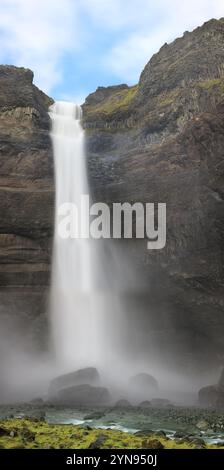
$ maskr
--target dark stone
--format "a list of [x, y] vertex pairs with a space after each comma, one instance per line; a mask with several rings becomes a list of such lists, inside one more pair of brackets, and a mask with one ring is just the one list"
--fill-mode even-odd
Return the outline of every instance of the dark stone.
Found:
[[142, 448], [145, 449], [163, 449], [164, 447], [164, 446], [159, 440], [155, 439], [151, 439], [147, 440], [144, 440], [142, 443]]
[[64, 404], [71, 405], [90, 405], [99, 406], [104, 405], [110, 401], [110, 395], [107, 389], [103, 387], [96, 387], [86, 384], [82, 384], [84, 385], [79, 385], [71, 387], [65, 388], [59, 391], [57, 397], [59, 401]]
[[196, 427], [202, 431], [206, 431], [209, 427], [209, 423], [207, 422], [208, 421], [203, 420], [199, 421], [196, 425]]
[[130, 378], [129, 382], [130, 390], [134, 392], [137, 395], [146, 397], [151, 395], [154, 392], [158, 390], [158, 384], [155, 378], [149, 374], [145, 373], [140, 373]]
[[106, 436], [104, 434], [100, 434], [94, 442], [93, 442], [89, 445], [89, 449], [100, 449], [104, 443], [106, 439]]
[[218, 384], [214, 385], [207, 386], [200, 389], [198, 393], [199, 403], [200, 405], [205, 406], [211, 406], [211, 407], [223, 409], [224, 407], [224, 368], [221, 373], [220, 378], [218, 382]]
[[184, 431], [176, 431], [174, 435], [175, 438], [182, 439], [187, 437], [187, 433]]
[[31, 431], [28, 429], [25, 428], [21, 430], [22, 438], [26, 441], [34, 441], [35, 439], [35, 433]]
[[98, 385], [100, 382], [100, 377], [97, 369], [92, 367], [87, 367], [89, 368], [80, 369], [70, 373], [59, 376], [52, 380], [50, 384], [49, 393], [51, 395], [55, 395], [59, 391], [73, 386], [85, 384], [94, 385]]
[[218, 392], [218, 386], [214, 385], [210, 385], [212, 386], [207, 386], [200, 389], [198, 393], [199, 400], [199, 404], [203, 406], [215, 407], [218, 399], [219, 390]]
[[83, 417], [85, 418], [82, 419], [87, 420], [96, 420], [100, 419], [105, 416], [105, 413], [100, 411], [95, 411], [91, 413]]
[[200, 448], [206, 447], [205, 446], [205, 441], [203, 439], [195, 437], [191, 438], [188, 438], [187, 440], [192, 443], [196, 445], [196, 446], [200, 446]]
[[142, 401], [138, 406], [141, 408], [150, 408], [152, 405], [150, 401], [146, 400], [144, 401]]
[[9, 435], [10, 433], [8, 430], [3, 427], [0, 427], [0, 437], [3, 437]]
[[156, 435], [161, 437], [166, 438], [166, 433], [162, 430], [157, 431], [155, 433]]

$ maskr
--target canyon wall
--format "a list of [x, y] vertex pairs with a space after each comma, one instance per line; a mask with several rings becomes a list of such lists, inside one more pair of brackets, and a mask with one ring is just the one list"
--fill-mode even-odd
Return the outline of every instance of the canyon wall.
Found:
[[49, 130], [48, 108], [52, 100], [33, 85], [33, 73], [27, 69], [10, 66], [0, 66], [0, 215], [0, 323], [2, 331], [5, 325], [25, 329], [26, 337], [30, 336], [30, 340], [39, 340], [36, 333], [40, 331], [40, 335], [43, 339], [46, 329], [46, 312], [47, 292], [50, 280], [51, 242], [53, 228], [54, 196], [53, 173], [53, 162]]
[[142, 311], [148, 312], [149, 324], [145, 327], [146, 333], [153, 329], [158, 347], [166, 351], [174, 348], [182, 352], [186, 360], [191, 364], [193, 355], [198, 362], [204, 361], [206, 368], [210, 360], [223, 361], [224, 346], [223, 342], [224, 324], [223, 304], [224, 206], [224, 167], [223, 162], [224, 134], [224, 19], [218, 21], [212, 20], [169, 45], [165, 44], [152, 58], [142, 72], [138, 85], [131, 87], [123, 85], [117, 87], [99, 88], [87, 98], [84, 107], [84, 123], [88, 139], [87, 145], [93, 194], [96, 200], [140, 202], [167, 203], [167, 242], [166, 249], [148, 252], [145, 241], [124, 242], [144, 284], [141, 300], [136, 306], [136, 319], [142, 320]]

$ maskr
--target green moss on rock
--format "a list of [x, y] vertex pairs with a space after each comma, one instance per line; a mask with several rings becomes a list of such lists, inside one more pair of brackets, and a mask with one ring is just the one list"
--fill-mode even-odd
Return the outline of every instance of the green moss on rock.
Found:
[[211, 79], [205, 80], [198, 82], [198, 86], [203, 89], [208, 91], [214, 88], [215, 87], [220, 88], [222, 93], [224, 93], [224, 77], [222, 78]]
[[[83, 427], [70, 424], [49, 424], [45, 422], [29, 419], [9, 419], [0, 422], [0, 426], [7, 432], [0, 437], [0, 448], [11, 449], [28, 448], [26, 449], [37, 448], [56, 448], [76, 449], [99, 448], [133, 449], [144, 448], [164, 448], [169, 449], [173, 448], [186, 449], [191, 449], [197, 447], [196, 443], [173, 440], [155, 434], [151, 434], [143, 438], [129, 433], [125, 433], [117, 430], [87, 429]], [[215, 444], [204, 447], [207, 448], [216, 448]]]
[[128, 108], [136, 94], [138, 88], [138, 84], [134, 86], [125, 88], [117, 91], [105, 99], [95, 106], [91, 106], [91, 107], [88, 111], [89, 114], [102, 114], [107, 116], [116, 113], [116, 112], [128, 109]]

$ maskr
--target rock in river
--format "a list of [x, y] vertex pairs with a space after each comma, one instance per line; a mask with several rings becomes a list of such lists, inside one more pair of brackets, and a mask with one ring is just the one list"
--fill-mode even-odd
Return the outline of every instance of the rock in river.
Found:
[[75, 386], [84, 384], [88, 384], [94, 386], [99, 385], [100, 381], [100, 376], [96, 368], [90, 367], [86, 368], [80, 369], [70, 373], [59, 376], [52, 380], [50, 385], [49, 392], [50, 396], [56, 396], [59, 391]]
[[158, 390], [158, 384], [155, 378], [149, 374], [147, 373], [140, 373], [130, 378], [132, 379], [129, 380], [129, 385], [131, 390], [135, 395], [136, 396], [142, 398], [143, 400], [148, 398], [148, 397], [152, 396], [153, 393]]
[[57, 397], [58, 401], [66, 405], [73, 406], [73, 405], [78, 406], [86, 405], [91, 406], [91, 405], [98, 406], [104, 405], [108, 403], [110, 399], [110, 395], [107, 389], [103, 387], [96, 387], [86, 384], [82, 384], [80, 385], [74, 386], [62, 389], [58, 392]]

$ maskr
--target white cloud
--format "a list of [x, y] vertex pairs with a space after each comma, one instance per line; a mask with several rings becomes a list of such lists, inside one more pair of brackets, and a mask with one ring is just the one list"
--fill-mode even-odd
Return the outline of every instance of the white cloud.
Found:
[[47, 92], [51, 90], [55, 84], [59, 82], [62, 77], [62, 73], [59, 69], [58, 65], [59, 61], [65, 50], [79, 47], [80, 43], [80, 34], [78, 30], [78, 24], [76, 11], [73, 0], [1, 0], [0, 7], [0, 20], [1, 42], [0, 60], [3, 64], [9, 57], [13, 64], [26, 67], [30, 67], [35, 73], [35, 79], [38, 85]]
[[149, 11], [152, 15], [156, 8], [156, 4], [155, 0], [80, 0], [82, 5], [86, 12], [91, 18], [93, 22], [101, 28], [108, 28], [111, 30], [119, 30], [126, 27], [131, 28], [140, 28], [148, 22], [148, 17]]
[[[127, 82], [136, 82], [141, 71], [150, 58], [165, 42], [169, 42], [177, 37], [182, 35], [184, 31], [191, 30], [212, 18], [219, 18], [224, 16], [224, 4], [223, 0], [184, 0], [181, 2], [178, 0], [158, 0], [156, 3], [156, 9], [151, 10], [151, 6], [154, 1], [149, 0], [146, 2], [144, 12], [140, 9], [136, 13], [136, 25], [138, 22], [137, 16], [144, 16], [146, 22], [136, 31], [130, 32], [124, 40], [117, 42], [102, 60], [104, 66], [108, 68], [113, 73], [121, 80]], [[150, 26], [147, 26], [147, 21]]]

